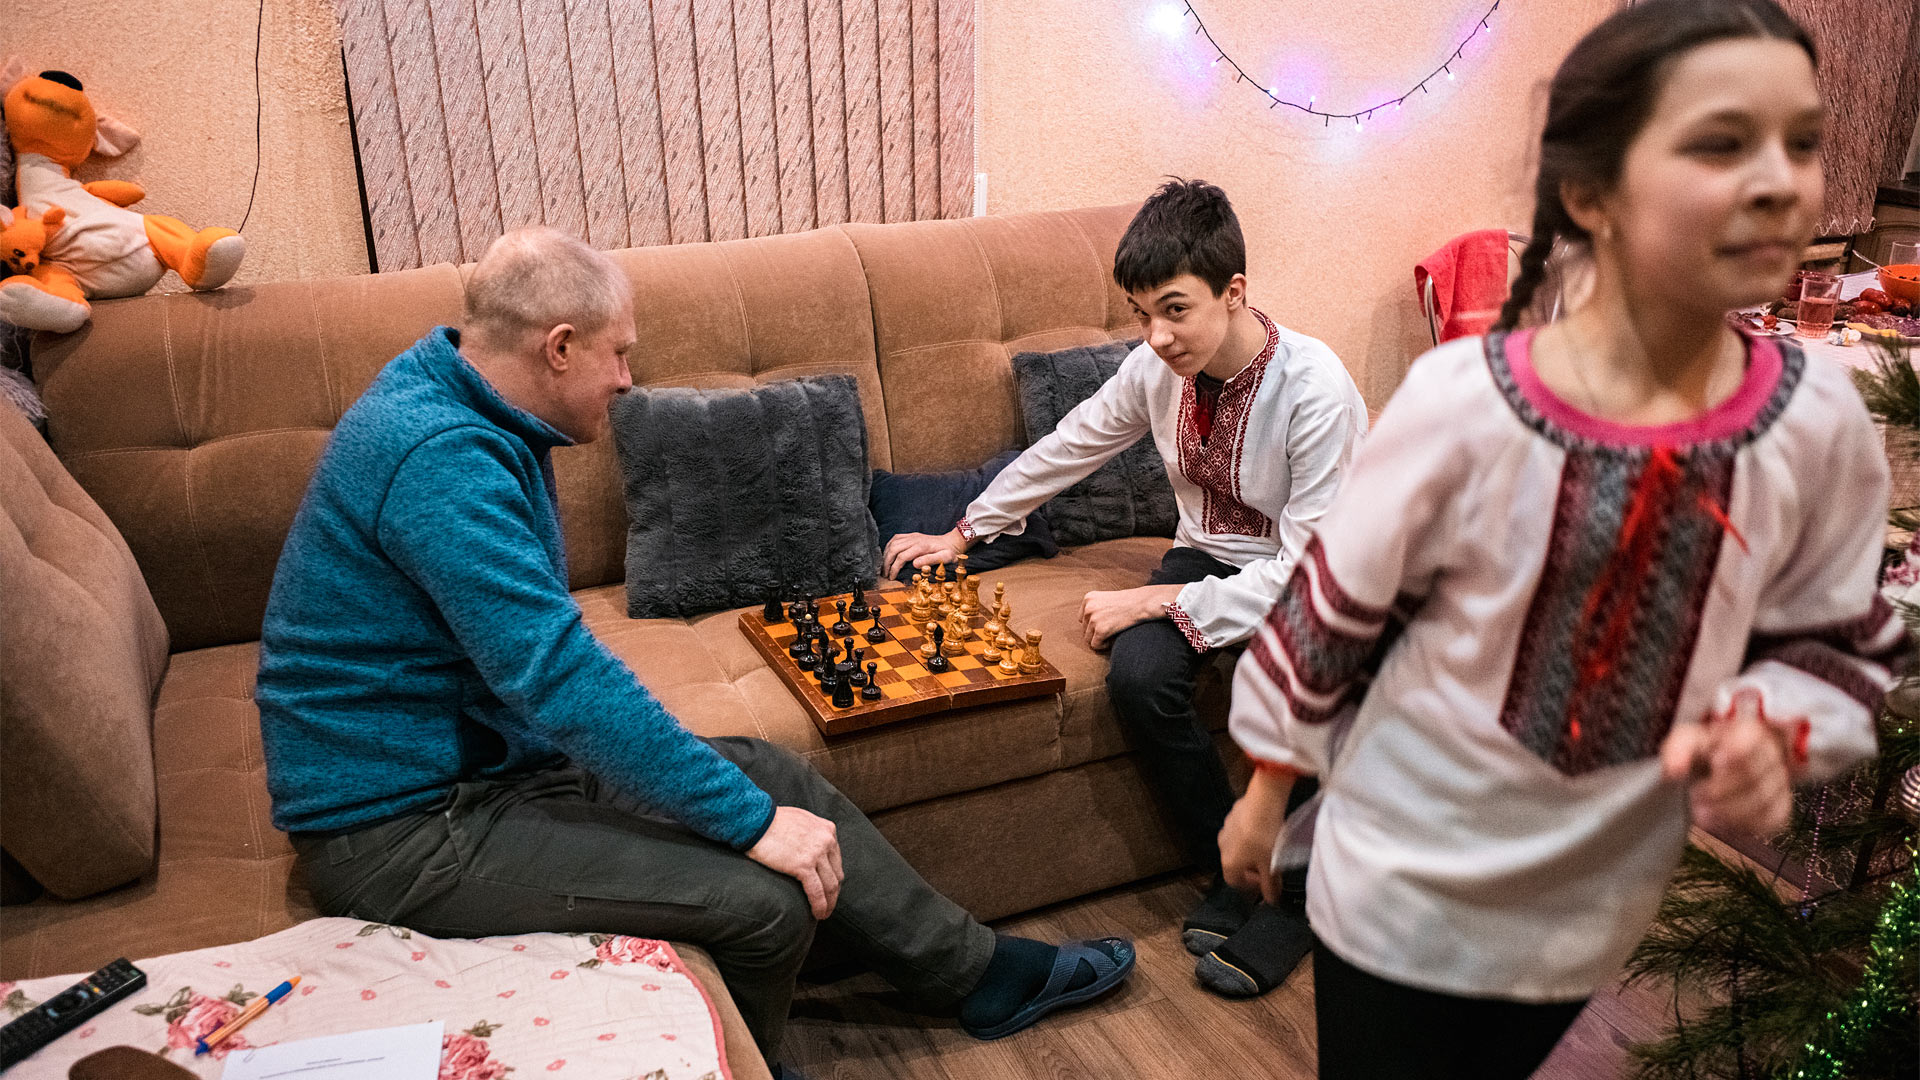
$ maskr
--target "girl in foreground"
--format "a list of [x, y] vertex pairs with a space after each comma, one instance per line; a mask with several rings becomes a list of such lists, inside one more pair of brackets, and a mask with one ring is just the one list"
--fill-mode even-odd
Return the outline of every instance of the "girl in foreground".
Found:
[[[1723, 313], [1781, 294], [1822, 208], [1821, 109], [1809, 36], [1770, 0], [1649, 0], [1609, 18], [1577, 44], [1554, 77], [1541, 152], [1534, 227], [1520, 277], [1493, 333], [1439, 347], [1413, 365], [1236, 675], [1230, 729], [1258, 770], [1220, 835], [1228, 883], [1273, 895], [1286, 796], [1295, 776], [1322, 776], [1321, 805], [1288, 821], [1289, 852], [1312, 830], [1308, 912], [1321, 943], [1314, 957], [1321, 1077], [1525, 1077], [1544, 1059], [1594, 990], [1610, 980], [1649, 924], [1690, 824], [1771, 834], [1786, 822], [1792, 784], [1830, 776], [1874, 751], [1871, 721], [1906, 639], [1875, 587], [1889, 484], [1881, 443], [1844, 370], [1781, 341], [1735, 333]], [[1590, 248], [1594, 289], [1571, 317], [1538, 329], [1517, 330], [1556, 239]]]

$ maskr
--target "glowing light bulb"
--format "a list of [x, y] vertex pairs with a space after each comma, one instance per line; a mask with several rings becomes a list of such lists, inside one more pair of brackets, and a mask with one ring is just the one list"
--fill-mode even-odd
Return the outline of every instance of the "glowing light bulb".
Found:
[[1180, 5], [1173, 3], [1163, 3], [1154, 9], [1149, 16], [1148, 21], [1150, 27], [1169, 36], [1176, 36], [1183, 30], [1185, 22], [1185, 11]]

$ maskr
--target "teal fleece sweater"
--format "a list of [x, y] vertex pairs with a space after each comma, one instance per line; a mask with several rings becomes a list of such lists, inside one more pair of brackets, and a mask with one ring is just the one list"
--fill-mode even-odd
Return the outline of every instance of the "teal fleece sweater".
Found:
[[312, 477], [277, 566], [264, 623], [257, 689], [274, 825], [286, 831], [338, 831], [437, 805], [462, 781], [522, 773], [571, 761], [708, 838], [743, 850], [755, 844], [772, 820], [773, 801], [737, 768], [683, 728], [625, 666], [591, 635], [569, 590], [549, 450], [571, 441], [551, 426], [506, 402], [458, 352], [458, 331], [441, 326], [393, 360], [339, 422]]

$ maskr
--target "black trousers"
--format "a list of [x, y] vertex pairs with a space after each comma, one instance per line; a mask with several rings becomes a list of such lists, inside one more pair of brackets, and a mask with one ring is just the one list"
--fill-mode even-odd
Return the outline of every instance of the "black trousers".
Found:
[[[599, 932], [674, 939], [698, 945], [710, 952], [764, 1057], [776, 1061], [796, 976], [819, 927], [798, 882], [662, 818], [575, 767], [521, 777], [461, 783], [442, 806], [339, 835], [294, 834], [299, 863], [322, 913], [407, 926], [438, 937], [476, 937], [534, 932]], [[846, 875], [836, 910], [824, 925], [860, 960], [927, 1006], [949, 1006], [975, 988], [993, 954], [995, 934], [926, 883], [847, 799], [798, 756], [762, 740], [736, 737], [706, 740], [782, 806], [796, 806], [834, 822]]]
[[[1107, 683], [1114, 710], [1147, 780], [1186, 854], [1195, 865], [1217, 876], [1220, 870], [1218, 834], [1236, 798], [1212, 736], [1194, 709], [1194, 691], [1199, 674], [1218, 651], [1197, 652], [1170, 619], [1155, 619], [1132, 626], [1113, 637]], [[1239, 569], [1190, 547], [1173, 546], [1148, 581], [1148, 585], [1185, 584], [1211, 577], [1230, 577]], [[1296, 783], [1290, 805], [1296, 806], [1315, 791], [1315, 781], [1304, 779]], [[1304, 873], [1289, 874], [1287, 884], [1296, 888], [1304, 881]]]
[[1587, 1002], [1540, 1004], [1462, 997], [1412, 988], [1360, 971], [1317, 943], [1314, 952], [1314, 985], [1321, 1080], [1526, 1080], [1548, 1056]]

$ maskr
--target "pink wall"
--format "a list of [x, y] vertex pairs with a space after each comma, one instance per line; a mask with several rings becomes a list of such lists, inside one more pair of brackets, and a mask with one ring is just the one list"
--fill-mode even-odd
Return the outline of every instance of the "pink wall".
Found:
[[[1531, 215], [1529, 155], [1544, 111], [1545, 84], [1571, 43], [1614, 8], [1614, 0], [1541, 0], [1504, 4], [1468, 50], [1455, 82], [1438, 81], [1395, 116], [1381, 114], [1357, 134], [1350, 122], [1323, 123], [1268, 102], [1221, 66], [1181, 14], [1184, 0], [982, 0], [979, 168], [987, 173], [988, 212], [1104, 204], [1141, 199], [1164, 173], [1201, 177], [1220, 184], [1234, 200], [1247, 235], [1253, 300], [1279, 322], [1327, 341], [1347, 364], [1370, 404], [1379, 408], [1429, 339], [1411, 288], [1413, 264], [1454, 235], [1484, 226], [1526, 231]], [[1280, 86], [1328, 105], [1397, 95], [1446, 58], [1491, 0], [1193, 0], [1220, 44], [1252, 69], [1280, 73]]]

